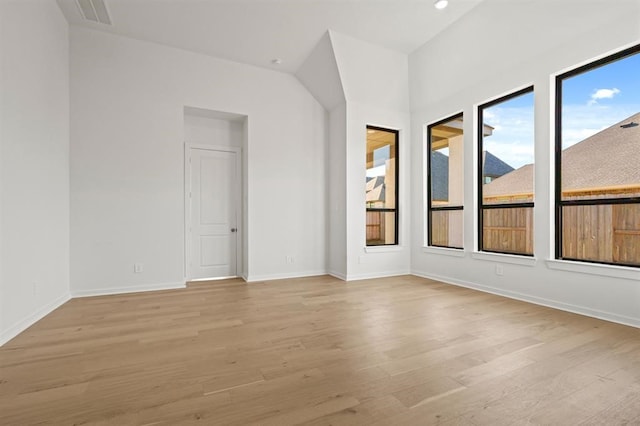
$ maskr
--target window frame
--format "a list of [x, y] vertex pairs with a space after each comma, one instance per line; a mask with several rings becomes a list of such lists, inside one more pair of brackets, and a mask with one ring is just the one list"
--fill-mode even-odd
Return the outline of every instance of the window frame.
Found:
[[[459, 112], [427, 125], [426, 146], [427, 182], [426, 181], [427, 189], [427, 246], [441, 248], [464, 251], [464, 247], [444, 246], [446, 245], [434, 245], [432, 242], [432, 221], [432, 213], [435, 211], [464, 211], [464, 200], [461, 206], [450, 206], [434, 207], [432, 204], [432, 194], [431, 163], [432, 129], [438, 126], [460, 118], [461, 118], [464, 126], [464, 112]], [[464, 229], [463, 231], [463, 246], [464, 246]]]
[[[533, 253], [526, 253], [510, 252], [495, 250], [488, 250], [483, 247], [484, 236], [483, 215], [484, 210], [501, 209], [526, 208], [530, 208], [534, 209], [534, 201], [530, 202], [492, 204], [484, 205], [483, 192], [484, 181], [483, 172], [483, 163], [484, 115], [483, 113], [485, 109], [525, 94], [532, 93], [535, 100], [535, 86], [531, 85], [495, 99], [479, 105], [476, 110], [477, 118], [477, 145], [478, 149], [477, 156], [477, 194], [478, 198], [477, 207], [477, 235], [478, 239], [477, 246], [478, 252], [494, 253], [501, 254], [519, 256], [534, 257], [535, 251], [535, 245]], [[535, 201], [535, 181], [533, 196]], [[534, 152], [535, 150], [535, 133], [534, 135]], [[533, 165], [535, 177], [535, 160]], [[535, 122], [535, 109], [534, 111], [534, 124]]]
[[640, 265], [617, 262], [609, 262], [597, 260], [579, 259], [564, 257], [562, 252], [563, 242], [563, 207], [570, 206], [604, 205], [627, 204], [640, 204], [640, 196], [635, 197], [570, 200], [562, 200], [562, 97], [562, 84], [564, 80], [590, 71], [640, 53], [640, 44], [630, 47], [559, 74], [555, 76], [554, 123], [555, 138], [554, 155], [554, 211], [555, 215], [554, 222], [555, 228], [554, 232], [555, 260], [576, 262], [599, 265], [610, 265], [623, 267], [640, 268]]
[[[365, 248], [369, 249], [377, 247], [388, 247], [399, 246], [399, 175], [399, 171], [400, 163], [399, 159], [400, 155], [399, 142], [399, 130], [370, 125], [366, 125], [366, 131], [370, 130], [381, 131], [394, 134], [395, 152], [395, 204], [394, 202], [395, 208], [372, 208], [366, 207], [366, 201], [365, 204], [365, 217], [367, 212], [372, 211], [384, 213], [394, 213], [394, 242], [389, 244], [379, 244], [369, 245], [366, 236], [366, 217], [365, 220]], [[365, 138], [365, 150], [368, 142]]]

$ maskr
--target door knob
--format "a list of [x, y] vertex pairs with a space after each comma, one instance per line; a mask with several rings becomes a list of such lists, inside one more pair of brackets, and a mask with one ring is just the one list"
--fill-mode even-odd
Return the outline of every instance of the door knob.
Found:
[[237, 232], [237, 228], [231, 228], [231, 230], [230, 230], [232, 233]]

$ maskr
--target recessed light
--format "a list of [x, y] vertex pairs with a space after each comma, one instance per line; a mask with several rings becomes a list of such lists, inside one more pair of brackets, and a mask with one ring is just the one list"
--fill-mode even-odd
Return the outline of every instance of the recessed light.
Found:
[[282, 59], [278, 58], [273, 58], [275, 59], [272, 59], [271, 63], [275, 65], [279, 65], [283, 63]]
[[441, 10], [447, 7], [448, 3], [448, 0], [436, 0], [434, 4], [435, 8]]

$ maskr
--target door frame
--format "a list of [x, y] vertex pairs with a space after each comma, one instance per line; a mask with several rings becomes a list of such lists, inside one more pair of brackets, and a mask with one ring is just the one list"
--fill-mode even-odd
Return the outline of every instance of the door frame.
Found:
[[[243, 224], [242, 193], [243, 189], [241, 164], [242, 166], [242, 149], [238, 147], [223, 146], [219, 145], [197, 144], [184, 142], [184, 254], [184, 271], [185, 283], [191, 281], [200, 281], [233, 278], [241, 276], [243, 261], [242, 257], [243, 249], [243, 237], [244, 233]], [[236, 154], [236, 179], [238, 190], [235, 194], [236, 220], [236, 225], [237, 229], [236, 236], [236, 275], [227, 277], [219, 277], [191, 280], [191, 263], [193, 255], [192, 250], [192, 237], [191, 233], [192, 223], [191, 182], [192, 171], [191, 164], [191, 153], [193, 149], [226, 152], [232, 152]]]

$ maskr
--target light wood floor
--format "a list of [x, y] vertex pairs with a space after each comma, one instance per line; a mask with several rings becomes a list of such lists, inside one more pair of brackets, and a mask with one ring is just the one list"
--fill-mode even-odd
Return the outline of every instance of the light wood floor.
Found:
[[640, 330], [410, 276], [344, 283], [329, 276], [246, 284], [239, 280], [192, 284], [185, 290], [73, 299], [0, 349], [0, 425], [158, 424], [290, 425], [302, 423], [312, 425], [494, 425], [510, 424], [571, 425], [576, 424], [605, 425], [640, 424]]

